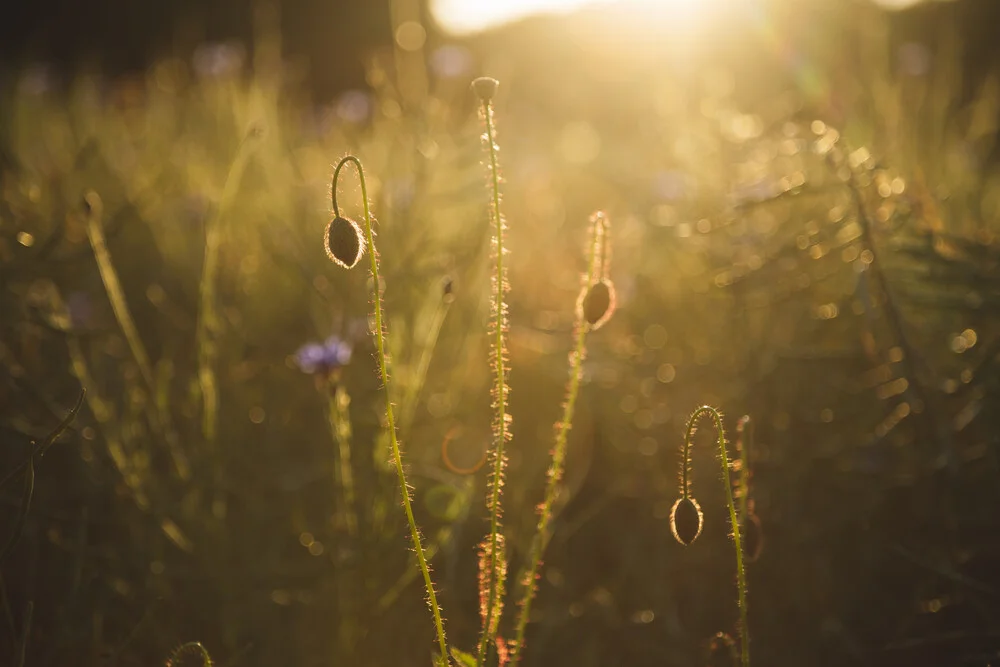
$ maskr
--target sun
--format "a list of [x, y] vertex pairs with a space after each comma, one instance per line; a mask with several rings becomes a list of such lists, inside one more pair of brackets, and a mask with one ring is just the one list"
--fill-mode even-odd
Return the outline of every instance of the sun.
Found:
[[586, 6], [602, 6], [621, 5], [623, 10], [668, 14], [672, 19], [704, 12], [707, 7], [717, 4], [719, 0], [431, 0], [431, 13], [438, 24], [445, 32], [455, 35], [468, 35], [486, 30], [533, 15], [568, 13]]

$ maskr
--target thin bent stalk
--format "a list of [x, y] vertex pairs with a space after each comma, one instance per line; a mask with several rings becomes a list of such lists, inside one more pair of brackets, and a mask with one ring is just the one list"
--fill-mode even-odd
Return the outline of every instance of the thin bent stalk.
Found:
[[440, 651], [443, 660], [448, 661], [448, 653], [443, 622], [421, 538], [413, 513], [408, 485], [406, 481], [397, 435], [393, 407], [389, 390], [383, 324], [382, 305], [379, 284], [378, 263], [372, 228], [370, 208], [363, 168], [360, 161], [355, 156], [349, 155], [341, 159], [336, 168], [333, 179], [333, 203], [336, 215], [340, 215], [336, 202], [336, 186], [341, 170], [346, 163], [354, 163], [358, 173], [363, 201], [366, 237], [369, 253], [374, 295], [375, 335], [380, 375], [383, 385], [385, 400], [387, 427], [389, 433], [392, 453], [400, 486], [404, 511], [408, 522], [412, 543], [424, 581], [428, 597], [428, 603], [432, 612]]
[[746, 583], [739, 517], [733, 495], [725, 434], [721, 413], [715, 408], [708, 406], [701, 406], [689, 417], [684, 442], [682, 482], [682, 491], [685, 498], [689, 498], [690, 445], [698, 420], [705, 415], [710, 416], [716, 428], [723, 485], [725, 489], [735, 548], [738, 590], [738, 604], [740, 612], [741, 667], [749, 667], [749, 636], [747, 621]]
[[129, 308], [102, 229], [103, 203], [98, 194], [92, 191], [86, 194], [85, 201], [89, 208], [87, 216], [87, 235], [113, 312], [149, 394], [152, 399], [148, 408], [148, 414], [152, 427], [162, 434], [167, 442], [175, 472], [183, 480], [190, 478], [190, 465], [161, 402], [155, 400], [157, 388], [150, 358], [140, 336]]

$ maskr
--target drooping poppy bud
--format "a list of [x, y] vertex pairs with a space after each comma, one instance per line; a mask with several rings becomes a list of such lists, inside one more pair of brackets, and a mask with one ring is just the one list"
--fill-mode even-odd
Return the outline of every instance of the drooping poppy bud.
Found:
[[614, 287], [610, 280], [605, 278], [586, 288], [578, 303], [579, 315], [596, 330], [610, 319], [614, 311], [616, 298]]
[[337, 264], [347, 269], [353, 268], [360, 259], [364, 251], [364, 241], [361, 229], [355, 221], [336, 215], [327, 227], [324, 238], [324, 244], [329, 258]]
[[696, 500], [690, 497], [681, 497], [673, 505], [670, 516], [670, 523], [672, 532], [677, 541], [686, 546], [690, 545], [701, 533], [703, 521], [703, 514]]

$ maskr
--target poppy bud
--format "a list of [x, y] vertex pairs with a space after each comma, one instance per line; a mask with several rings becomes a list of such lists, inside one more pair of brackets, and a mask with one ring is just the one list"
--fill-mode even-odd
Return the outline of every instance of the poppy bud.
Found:
[[441, 285], [442, 297], [445, 301], [449, 302], [454, 299], [454, 285], [451, 276], [447, 276], [442, 279]]
[[672, 532], [677, 541], [686, 546], [690, 545], [700, 534], [703, 522], [703, 514], [696, 500], [690, 497], [681, 497], [673, 505], [670, 516], [670, 523]]
[[496, 94], [499, 83], [496, 79], [489, 77], [479, 77], [472, 82], [472, 88], [477, 97], [486, 102], [491, 101]]
[[615, 291], [612, 283], [606, 279], [602, 279], [585, 290], [579, 303], [579, 310], [578, 314], [590, 324], [593, 329], [597, 329], [610, 319], [613, 313], [615, 304]]
[[327, 253], [330, 259], [337, 264], [347, 269], [353, 268], [362, 256], [364, 249], [364, 242], [361, 230], [357, 223], [347, 218], [335, 216], [326, 229], [324, 242]]

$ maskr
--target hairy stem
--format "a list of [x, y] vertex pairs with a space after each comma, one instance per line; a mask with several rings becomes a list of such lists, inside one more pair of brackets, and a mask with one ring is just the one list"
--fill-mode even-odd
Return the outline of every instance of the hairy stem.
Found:
[[488, 644], [494, 639], [495, 632], [490, 629], [494, 626], [493, 614], [497, 604], [498, 591], [502, 586], [499, 561], [498, 536], [500, 529], [500, 502], [505, 444], [508, 437], [507, 393], [504, 332], [506, 328], [506, 306], [504, 300], [506, 281], [504, 262], [504, 222], [500, 208], [499, 168], [493, 123], [493, 109], [489, 100], [483, 99], [482, 104], [490, 161], [490, 183], [492, 187], [492, 203], [491, 210], [494, 226], [496, 261], [494, 281], [494, 332], [493, 349], [495, 369], [494, 397], [496, 414], [494, 463], [489, 500], [490, 520], [488, 589], [486, 614], [476, 664], [483, 665]]
[[334, 207], [336, 212], [336, 185], [341, 169], [348, 163], [353, 163], [357, 169], [363, 202], [366, 239], [369, 250], [370, 264], [374, 294], [374, 323], [379, 369], [385, 397], [387, 427], [390, 437], [392, 454], [399, 482], [404, 511], [408, 522], [412, 543], [424, 581], [430, 608], [433, 615], [439, 649], [444, 661], [448, 660], [448, 653], [443, 622], [420, 533], [417, 527], [412, 508], [409, 487], [406, 480], [397, 434], [393, 408], [389, 388], [383, 324], [383, 319], [377, 253], [374, 243], [369, 202], [363, 168], [359, 159], [349, 155], [341, 159], [336, 168], [333, 180], [333, 193]]
[[719, 456], [722, 473], [722, 482], [725, 489], [735, 548], [740, 619], [741, 661], [742, 667], [749, 667], [749, 634], [747, 624], [747, 611], [745, 570], [740, 529], [740, 522], [732, 490], [731, 477], [727, 451], [725, 433], [721, 413], [713, 407], [703, 406], [694, 411], [688, 422], [684, 442], [682, 484], [684, 497], [688, 498], [689, 489], [690, 447], [698, 420], [706, 415], [711, 417], [717, 432]]
[[[549, 526], [552, 516], [551, 512], [563, 474], [567, 441], [574, 414], [586, 351], [586, 335], [590, 327], [580, 312], [577, 317], [574, 349], [570, 355], [570, 376], [561, 419], [557, 426], [554, 446], [543, 501], [539, 509], [539, 520], [536, 534], [533, 540], [528, 571], [523, 580], [524, 590], [510, 663], [517, 665], [523, 646], [526, 627], [529, 620], [531, 607], [536, 591], [536, 580], [541, 563], [541, 558], [549, 538]], [[598, 255], [603, 253], [602, 237], [603, 233], [602, 221], [597, 219], [594, 226], [584, 290], [589, 289], [598, 274]]]

